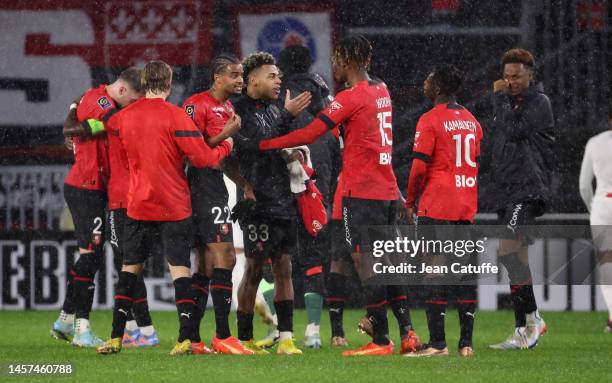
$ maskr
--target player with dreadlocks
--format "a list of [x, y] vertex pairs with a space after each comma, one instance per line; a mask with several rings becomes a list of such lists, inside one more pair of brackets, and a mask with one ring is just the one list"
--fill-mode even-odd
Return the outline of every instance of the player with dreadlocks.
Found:
[[[251, 187], [239, 174], [238, 168], [225, 160], [216, 168], [200, 168], [189, 166], [187, 173], [193, 207], [193, 220], [195, 228], [195, 245], [198, 249], [197, 268], [192, 278], [198, 306], [198, 327], [204, 314], [208, 299], [209, 291], [212, 297], [215, 315], [216, 331], [212, 341], [212, 350], [217, 353], [230, 354], [253, 355], [252, 351], [245, 349], [235, 337], [231, 336], [228, 319], [231, 308], [232, 285], [232, 273], [236, 260], [228, 200], [229, 196], [223, 177], [224, 172], [243, 190], [246, 199], [254, 199]], [[235, 112], [229, 96], [241, 94], [244, 82], [242, 63], [236, 57], [229, 55], [219, 55], [211, 62], [211, 89], [193, 95], [185, 101], [183, 108], [199, 129], [210, 147], [215, 147], [240, 129], [241, 119]], [[211, 352], [202, 341], [191, 346], [198, 354]]]
[[[319, 114], [318, 118], [304, 128], [292, 132], [284, 136], [259, 142], [259, 150], [269, 150], [296, 146], [311, 143], [326, 132], [342, 122], [344, 143], [341, 187], [342, 205], [342, 218], [346, 242], [351, 248], [352, 258], [356, 265], [371, 261], [371, 242], [361, 235], [361, 229], [367, 225], [395, 225], [399, 194], [397, 183], [391, 164], [392, 140], [392, 108], [390, 95], [385, 84], [370, 77], [368, 71], [372, 56], [372, 46], [364, 36], [351, 36], [341, 40], [334, 50], [333, 57], [334, 78], [347, 84], [347, 89], [337, 94], [336, 99]], [[387, 306], [387, 290], [385, 286], [377, 285], [368, 280], [374, 276], [364, 267], [358, 267], [364, 287], [364, 291], [367, 314], [372, 325], [373, 341], [360, 348], [343, 352], [345, 356], [364, 355], [389, 355], [393, 353], [393, 344], [390, 339], [386, 312]]]

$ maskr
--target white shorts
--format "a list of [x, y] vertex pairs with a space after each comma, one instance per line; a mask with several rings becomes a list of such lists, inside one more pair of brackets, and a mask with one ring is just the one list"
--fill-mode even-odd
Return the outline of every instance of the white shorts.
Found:
[[601, 251], [612, 250], [612, 198], [602, 197], [595, 197], [592, 202], [590, 218], [591, 229], [595, 246]]

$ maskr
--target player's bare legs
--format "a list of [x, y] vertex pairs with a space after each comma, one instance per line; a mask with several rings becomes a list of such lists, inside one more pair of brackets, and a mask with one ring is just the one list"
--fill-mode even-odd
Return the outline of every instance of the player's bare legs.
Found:
[[263, 268], [265, 261], [265, 257], [246, 257], [245, 270], [242, 279], [238, 288], [238, 305], [237, 309], [238, 331], [238, 338], [245, 347], [253, 351], [257, 354], [267, 354], [266, 351], [256, 346], [253, 337], [253, 323], [254, 309], [258, 286], [263, 277]]
[[207, 244], [205, 256], [206, 257], [207, 273], [211, 275], [215, 268], [221, 268], [229, 270], [233, 270], [236, 263], [236, 256], [233, 243], [229, 242], [221, 242], [219, 243], [213, 243]]
[[272, 262], [272, 271], [274, 276], [275, 286], [275, 292], [274, 301], [276, 302], [294, 299], [294, 293], [292, 279], [292, 269], [291, 258], [289, 254], [285, 254], [274, 258]]
[[612, 250], [599, 251], [599, 278], [598, 282], [600, 286], [604, 300], [608, 309], [608, 318], [607, 325], [605, 329], [606, 332], [612, 332]]
[[258, 286], [263, 276], [263, 266], [265, 260], [253, 257], [247, 257], [246, 261], [244, 274], [238, 289], [238, 311], [246, 314], [250, 313], [252, 316]]

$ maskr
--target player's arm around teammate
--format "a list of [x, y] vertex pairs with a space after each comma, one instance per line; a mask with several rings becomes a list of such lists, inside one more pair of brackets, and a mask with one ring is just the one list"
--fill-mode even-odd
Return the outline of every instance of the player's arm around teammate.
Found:
[[373, 342], [355, 350], [346, 351], [344, 355], [389, 355], [393, 353], [393, 345], [389, 338], [386, 310], [387, 290], [385, 286], [365, 282], [374, 276], [371, 268], [364, 266], [371, 258], [371, 245], [359, 232], [367, 225], [394, 225], [396, 217], [397, 183], [391, 165], [392, 133], [392, 102], [386, 86], [382, 81], [374, 80], [367, 74], [372, 55], [372, 46], [364, 36], [352, 36], [341, 40], [334, 50], [333, 63], [335, 80], [348, 84], [348, 89], [338, 93], [335, 100], [309, 125], [281, 137], [263, 140], [259, 143], [258, 148], [265, 151], [311, 143], [326, 132], [341, 123], [345, 126], [343, 161], [343, 175], [342, 206], [345, 240], [351, 247], [353, 260], [359, 267], [360, 277], [365, 285], [365, 299], [367, 311], [373, 328]]
[[111, 338], [96, 350], [102, 355], [121, 352], [121, 337], [124, 331], [128, 311], [132, 308], [134, 292], [138, 276], [155, 240], [160, 241], [162, 250], [168, 262], [175, 289], [175, 299], [179, 320], [179, 334], [178, 341], [170, 355], [188, 354], [193, 352], [192, 343], [199, 341], [199, 329], [194, 325], [198, 310], [195, 302], [190, 267], [191, 221], [192, 211], [187, 182], [183, 169], [186, 157], [195, 167], [214, 166], [231, 152], [233, 142], [229, 139], [213, 149], [209, 148], [204, 141], [201, 132], [181, 109], [165, 101], [171, 92], [172, 71], [169, 65], [160, 61], [153, 61], [146, 65], [141, 74], [145, 97], [124, 110], [113, 119], [108, 127], [112, 133], [119, 136], [127, 157], [129, 166], [129, 186], [127, 214], [125, 253], [117, 287], [113, 315]]
[[238, 291], [238, 336], [245, 346], [259, 353], [264, 353], [264, 350], [256, 346], [253, 337], [253, 312], [258, 287], [263, 275], [263, 268], [267, 258], [272, 258], [272, 269], [276, 285], [274, 301], [278, 317], [278, 329], [280, 333], [280, 343], [276, 352], [283, 354], [301, 354], [300, 350], [296, 348], [292, 340], [293, 328], [293, 288], [291, 276], [291, 259], [290, 254], [294, 252], [296, 236], [296, 203], [289, 184], [289, 176], [286, 163], [278, 151], [266, 153], [260, 152], [248, 142], [281, 135], [289, 129], [288, 123], [309, 104], [310, 95], [305, 93], [293, 99], [287, 98], [283, 108], [277, 105], [281, 81], [273, 56], [260, 51], [249, 56], [243, 61], [247, 91], [235, 104], [237, 113], [241, 116], [243, 126], [236, 138], [236, 156], [245, 179], [252, 185], [257, 202], [252, 210], [238, 219], [243, 229], [246, 261], [245, 272]]
[[[254, 353], [244, 348], [237, 339], [231, 336], [228, 317], [231, 309], [232, 299], [232, 271], [237, 261], [233, 241], [233, 233], [228, 202], [229, 195], [223, 177], [223, 172], [230, 168], [230, 172], [239, 187], [248, 190], [248, 185], [240, 175], [231, 173], [232, 168], [226, 164], [227, 158], [220, 163], [218, 168], [206, 168], [200, 169], [190, 166], [187, 171], [193, 208], [193, 220], [195, 231], [195, 245], [198, 253], [196, 271], [192, 277], [196, 295], [196, 302], [202, 315], [197, 318], [196, 326], [199, 327], [207, 305], [209, 292], [212, 297], [215, 315], [216, 329], [212, 342], [212, 348], [216, 353], [250, 355]], [[233, 56], [221, 55], [214, 58], [211, 64], [211, 88], [188, 98], [182, 107], [202, 133], [207, 144], [213, 148], [239, 131], [241, 127], [241, 118], [236, 114], [229, 98], [242, 92], [243, 82], [243, 71], [241, 62]], [[204, 354], [208, 349], [202, 341], [198, 346]]]
[[[95, 276], [102, 262], [105, 236], [105, 228], [107, 200], [108, 165], [107, 142], [105, 136], [93, 139], [74, 138], [73, 143], [75, 162], [65, 180], [64, 195], [74, 221], [80, 256], [69, 274], [65, 300], [60, 316], [51, 329], [51, 335], [60, 339], [71, 340], [74, 345], [90, 347], [98, 345], [101, 341], [90, 331], [89, 314], [93, 300]], [[82, 122], [91, 119], [107, 120], [118, 110], [116, 106], [126, 106], [138, 98], [139, 94], [131, 84], [137, 83], [132, 75], [135, 68], [130, 68], [121, 73], [118, 79], [112, 84], [90, 89], [85, 93], [80, 102], [71, 105], [68, 118]]]

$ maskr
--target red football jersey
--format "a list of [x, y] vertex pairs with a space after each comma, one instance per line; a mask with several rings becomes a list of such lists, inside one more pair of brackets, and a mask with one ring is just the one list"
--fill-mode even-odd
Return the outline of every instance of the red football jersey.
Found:
[[118, 135], [127, 156], [129, 168], [129, 188], [127, 200], [127, 214], [131, 219], [153, 221], [176, 221], [185, 219], [192, 215], [190, 194], [184, 170], [186, 156], [194, 167], [214, 166], [231, 152], [230, 143], [223, 142], [213, 149], [209, 148], [193, 121], [179, 108], [159, 98], [149, 99], [144, 98], [135, 102], [110, 119], [107, 125], [108, 133]]
[[222, 103], [213, 97], [210, 91], [205, 91], [191, 96], [184, 102], [183, 107], [188, 116], [191, 117], [195, 124], [201, 131], [205, 138], [211, 138], [220, 134], [228, 120], [234, 113], [234, 109], [232, 104], [229, 100], [224, 103]]
[[[477, 159], [480, 154], [480, 144], [483, 134], [480, 124], [468, 110], [454, 102], [453, 104], [439, 104], [420, 118], [417, 125], [413, 152], [415, 158], [409, 181], [407, 201], [409, 205], [419, 198], [417, 215], [435, 219], [456, 221], [461, 220], [472, 221], [477, 211], [477, 184], [478, 166]], [[415, 185], [417, 175], [413, 174], [418, 164], [419, 159], [427, 162], [422, 187]]]
[[342, 182], [342, 173], [340, 173], [338, 177], [336, 190], [334, 194], [332, 205], [332, 220], [342, 220], [342, 187], [343, 189]]
[[364, 80], [352, 87], [337, 94], [336, 99], [322, 112], [319, 118], [331, 121], [330, 126], [342, 123], [344, 127], [344, 142], [342, 170], [343, 175], [342, 196], [376, 200], [398, 200], [398, 194], [397, 183], [391, 163], [392, 145], [392, 107], [390, 95], [385, 84], [381, 82], [369, 82]]
[[118, 136], [114, 134], [108, 134], [108, 148], [110, 175], [108, 183], [108, 208], [111, 210], [127, 208], [127, 197], [129, 185], [129, 167], [127, 157], [120, 140]]
[[[78, 188], [92, 190], [99, 190], [106, 191], [109, 173], [109, 163], [107, 149], [108, 144], [106, 136], [91, 138], [73, 137], [75, 162], [65, 180], [66, 184]], [[77, 109], [77, 118], [80, 122], [90, 119], [103, 120], [106, 115], [111, 111], [116, 111], [116, 105], [106, 91], [106, 85], [101, 85], [97, 88], [92, 88], [87, 91], [82, 98]]]

